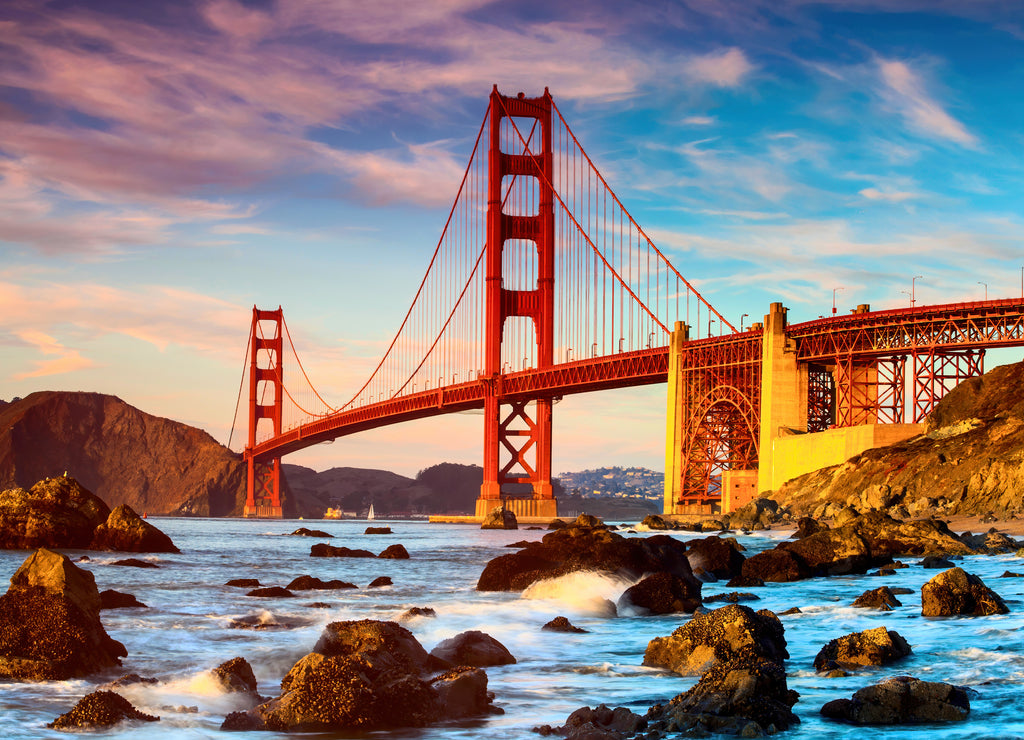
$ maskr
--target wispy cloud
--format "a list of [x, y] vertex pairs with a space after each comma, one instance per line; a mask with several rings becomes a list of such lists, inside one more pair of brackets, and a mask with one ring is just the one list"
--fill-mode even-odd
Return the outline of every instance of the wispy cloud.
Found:
[[682, 124], [690, 126], [709, 126], [717, 123], [717, 118], [712, 116], [688, 116], [682, 120]]
[[37, 352], [50, 358], [37, 361], [34, 369], [13, 375], [12, 379], [16, 381], [74, 372], [95, 366], [94, 362], [88, 358], [82, 357], [78, 350], [66, 347], [59, 342], [55, 338], [36, 330], [22, 330], [14, 334], [25, 343], [35, 348]]
[[742, 84], [755, 68], [744, 52], [737, 48], [730, 48], [694, 57], [687, 62], [684, 67], [686, 76], [694, 81], [721, 87], [736, 87]]
[[917, 193], [903, 191], [883, 190], [874, 187], [870, 187], [859, 190], [859, 194], [868, 200], [881, 201], [892, 203], [899, 203], [919, 197]]
[[977, 137], [968, 130], [965, 125], [949, 114], [928, 90], [922, 76], [904, 61], [877, 59], [877, 66], [882, 85], [880, 92], [884, 100], [901, 115], [911, 128], [930, 137], [942, 139], [972, 148], [978, 144]]

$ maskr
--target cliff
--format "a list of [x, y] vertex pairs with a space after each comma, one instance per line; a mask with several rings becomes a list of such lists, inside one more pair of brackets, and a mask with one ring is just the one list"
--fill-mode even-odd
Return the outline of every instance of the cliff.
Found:
[[770, 496], [790, 508], [794, 515], [832, 516], [847, 504], [861, 511], [877, 508], [900, 518], [934, 515], [994, 515], [1000, 518], [1024, 516], [1024, 363], [996, 367], [983, 376], [963, 382], [940, 401], [926, 421], [926, 434], [896, 445], [868, 450], [839, 465], [811, 472], [786, 483]]
[[43, 391], [14, 402], [0, 404], [0, 490], [17, 487], [28, 488], [41, 479], [62, 476], [66, 471], [113, 508], [125, 503], [140, 513], [178, 513], [205, 516], [240, 515], [245, 496], [245, 469], [241, 459], [200, 429], [142, 412], [114, 396], [93, 393]]

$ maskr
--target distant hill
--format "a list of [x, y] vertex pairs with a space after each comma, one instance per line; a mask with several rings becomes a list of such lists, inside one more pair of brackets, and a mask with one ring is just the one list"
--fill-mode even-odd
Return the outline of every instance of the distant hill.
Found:
[[240, 515], [245, 497], [245, 468], [239, 456], [233, 453], [200, 429], [145, 413], [114, 396], [95, 393], [42, 391], [12, 402], [0, 402], [0, 490], [15, 487], [27, 488], [43, 478], [68, 473], [112, 507], [126, 503], [139, 512], [212, 516]]

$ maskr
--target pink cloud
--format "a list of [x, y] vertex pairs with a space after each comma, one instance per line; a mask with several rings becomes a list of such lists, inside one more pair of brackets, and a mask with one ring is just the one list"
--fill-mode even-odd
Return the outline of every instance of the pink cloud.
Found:
[[685, 65], [685, 72], [688, 77], [695, 81], [720, 87], [736, 87], [742, 84], [745, 78], [755, 69], [741, 49], [731, 48], [708, 53], [702, 56], [693, 57]]
[[41, 354], [54, 357], [36, 362], [33, 370], [16, 374], [11, 378], [17, 381], [59, 374], [70, 373], [96, 366], [94, 362], [88, 358], [82, 357], [78, 350], [68, 348], [64, 346], [53, 337], [36, 330], [25, 330], [14, 333], [18, 338], [32, 346]]
[[879, 59], [877, 63], [879, 72], [883, 85], [882, 94], [885, 99], [907, 122], [909, 126], [929, 136], [948, 140], [964, 146], [972, 147], [977, 145], [977, 139], [963, 124], [948, 113], [929, 93], [922, 77], [903, 61], [888, 61]]

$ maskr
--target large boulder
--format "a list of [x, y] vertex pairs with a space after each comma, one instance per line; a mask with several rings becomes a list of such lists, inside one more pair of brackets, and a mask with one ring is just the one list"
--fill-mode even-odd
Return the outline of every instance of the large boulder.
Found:
[[741, 575], [745, 557], [742, 553], [742, 546], [733, 538], [712, 537], [687, 541], [687, 557], [694, 574], [708, 573], [722, 580], [728, 580]]
[[634, 580], [646, 573], [665, 571], [687, 580], [694, 578], [686, 554], [686, 545], [667, 535], [656, 535], [646, 538], [626, 538], [602, 526], [582, 526], [582, 514], [575, 524], [548, 533], [538, 542], [533, 542], [518, 551], [495, 558], [488, 562], [478, 581], [477, 589], [483, 591], [497, 591], [520, 590], [539, 580], [553, 578], [577, 571], [597, 571], [615, 573]]
[[823, 716], [860, 725], [879, 725], [960, 721], [966, 719], [970, 711], [970, 705], [967, 693], [963, 688], [944, 683], [923, 681], [909, 676], [900, 676], [856, 691], [850, 699], [840, 699], [828, 702], [819, 710]]
[[178, 549], [167, 535], [141, 518], [125, 503], [112, 510], [105, 522], [96, 527], [89, 549], [134, 552], [149, 552], [178, 553]]
[[377, 557], [371, 552], [364, 549], [353, 549], [342, 546], [335, 546], [325, 543], [317, 543], [311, 546], [310, 557], [349, 557], [372, 558]]
[[621, 596], [617, 605], [618, 612], [622, 613], [623, 608], [633, 607], [642, 613], [649, 614], [694, 613], [701, 605], [701, 582], [693, 578], [685, 579], [673, 574], [663, 571], [646, 577], [626, 590]]
[[876, 666], [885, 665], [908, 655], [912, 652], [910, 646], [902, 636], [881, 626], [876, 628], [849, 634], [832, 640], [821, 649], [814, 660], [814, 667], [819, 672], [835, 670], [841, 668], [852, 668], [871, 665]]
[[230, 693], [240, 693], [258, 696], [257, 691], [258, 684], [251, 666], [243, 657], [236, 657], [217, 666], [212, 672], [213, 677], [224, 690]]
[[471, 630], [442, 641], [431, 651], [430, 655], [448, 665], [482, 667], [512, 664], [517, 662], [514, 656], [498, 640], [480, 631]]
[[53, 723], [48, 723], [47, 727], [56, 729], [73, 730], [110, 727], [126, 720], [133, 720], [151, 722], [158, 721], [159, 717], [140, 712], [126, 699], [114, 692], [107, 690], [100, 690], [91, 693], [82, 698], [73, 709], [55, 719]]
[[769, 527], [773, 524], [783, 520], [785, 512], [778, 502], [767, 498], [758, 498], [729, 514], [729, 526], [735, 529], [739, 528], [761, 530]]
[[953, 568], [935, 576], [921, 587], [922, 616], [950, 616], [959, 615], [980, 616], [1009, 613], [1009, 609], [999, 595], [987, 587], [980, 578], [966, 572], [960, 568]]
[[455, 670], [431, 679], [426, 674], [435, 662], [410, 632], [396, 623], [362, 620], [329, 624], [312, 652], [299, 660], [282, 680], [280, 696], [257, 707], [253, 712], [231, 715], [225, 722], [225, 729], [266, 729], [291, 732], [300, 731], [372, 730], [402, 727], [421, 727], [449, 717], [470, 716], [490, 711], [490, 696], [486, 690], [486, 675], [478, 669]]
[[89, 549], [95, 529], [107, 520], [111, 510], [102, 500], [83, 487], [74, 478], [64, 476], [40, 480], [28, 490], [14, 488], [0, 492], [0, 547], [7, 549], [32, 549], [42, 547], [76, 549]]
[[670, 636], [651, 639], [646, 649], [642, 665], [666, 668], [681, 675], [693, 676], [700, 675], [713, 666], [751, 655], [781, 664], [788, 656], [783, 625], [776, 615], [768, 610], [755, 611], [743, 605], [733, 604], [697, 616], [674, 631]]
[[41, 548], [31, 555], [11, 578], [11, 587], [0, 599], [0, 676], [32, 680], [64, 680], [85, 675], [120, 664], [120, 658], [128, 655], [124, 646], [107, 635], [100, 620], [101, 599], [92, 574], [76, 566], [66, 556]]
[[534, 731], [543, 736], [556, 735], [564, 737], [568, 740], [622, 740], [633, 737], [647, 728], [647, 720], [624, 707], [618, 707], [614, 710], [602, 704], [594, 708], [582, 707], [572, 712], [567, 719], [564, 726], [554, 728], [548, 725], [534, 728]]
[[646, 717], [650, 727], [658, 729], [666, 726], [701, 737], [710, 732], [755, 737], [786, 729], [800, 720], [791, 709], [798, 699], [798, 694], [787, 687], [785, 670], [780, 663], [748, 653], [740, 657], [714, 665], [705, 672], [695, 686], [671, 700], [667, 705], [651, 707]]
[[865, 608], [871, 608], [886, 611], [891, 611], [893, 607], [902, 606], [902, 602], [899, 601], [894, 593], [889, 587], [884, 586], [879, 588], [866, 591], [859, 596], [852, 604], [854, 607]]

